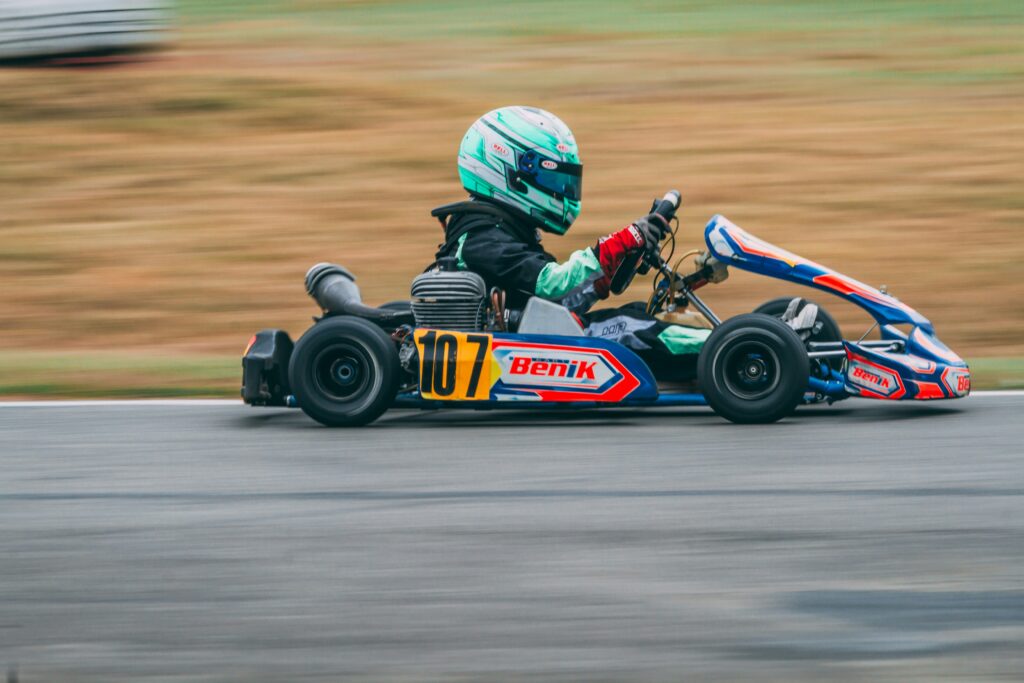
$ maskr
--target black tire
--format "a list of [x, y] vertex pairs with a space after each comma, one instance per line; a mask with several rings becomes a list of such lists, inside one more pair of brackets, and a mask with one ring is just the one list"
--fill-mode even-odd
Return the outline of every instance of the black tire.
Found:
[[790, 327], [777, 318], [761, 313], [750, 313], [732, 318], [715, 329], [705, 343], [698, 360], [698, 383], [709, 404], [717, 414], [735, 423], [772, 423], [792, 413], [807, 391], [809, 375], [809, 358], [800, 338]]
[[376, 419], [393, 403], [398, 387], [400, 368], [397, 350], [394, 343], [384, 331], [369, 322], [349, 316], [338, 316], [323, 319], [306, 331], [296, 344], [289, 365], [290, 384], [299, 406], [310, 417], [324, 425], [332, 427], [364, 426]]
[[[813, 303], [818, 306], [818, 320], [823, 324], [818, 333], [810, 335], [808, 342], [837, 342], [843, 339], [840, 326], [825, 308], [815, 302], [804, 299], [797, 309], [798, 314], [809, 303]], [[780, 297], [766, 302], [757, 307], [753, 312], [766, 314], [780, 319], [786, 311], [793, 297]], [[844, 360], [843, 358], [834, 358], [828, 360], [829, 365], [837, 371], [841, 371]]]

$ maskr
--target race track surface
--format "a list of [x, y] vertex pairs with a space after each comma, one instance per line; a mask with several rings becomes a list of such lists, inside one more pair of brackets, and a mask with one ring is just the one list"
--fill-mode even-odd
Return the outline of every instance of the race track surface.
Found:
[[949, 404], [891, 405], [864, 402], [804, 411], [777, 426], [730, 426], [702, 408], [535, 416], [528, 413], [394, 412], [371, 428], [351, 432], [319, 428], [298, 411], [251, 409], [240, 405], [0, 407], [0, 665], [21, 681], [496, 681], [863, 681], [1024, 680], [1024, 397], [980, 396]]

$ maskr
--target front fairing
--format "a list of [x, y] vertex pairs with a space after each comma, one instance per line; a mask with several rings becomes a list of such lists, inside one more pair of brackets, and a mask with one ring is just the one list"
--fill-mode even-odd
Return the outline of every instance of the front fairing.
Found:
[[[882, 339], [899, 342], [899, 351], [881, 351], [855, 342], [843, 341], [848, 360], [840, 379], [843, 392], [864, 397], [897, 400], [906, 399], [926, 400], [963, 397], [970, 392], [970, 374], [966, 363], [936, 337], [932, 323], [917, 311], [893, 297], [845, 275], [773, 245], [750, 234], [720, 215], [715, 215], [705, 229], [705, 239], [708, 249], [720, 261], [734, 267], [825, 291], [851, 302], [866, 310], [879, 323]], [[896, 325], [911, 325], [910, 333], [903, 333]]]
[[743, 230], [721, 215], [715, 215], [705, 228], [705, 240], [708, 248], [715, 257], [730, 266], [830, 292], [863, 308], [880, 324], [898, 325], [907, 324], [921, 327], [930, 332], [934, 331], [931, 322], [915, 310], [891, 296], [820, 264], [787, 251], [758, 238]]

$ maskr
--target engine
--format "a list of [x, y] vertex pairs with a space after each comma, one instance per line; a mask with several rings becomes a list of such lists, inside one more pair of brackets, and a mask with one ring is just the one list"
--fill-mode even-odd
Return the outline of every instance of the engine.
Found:
[[411, 289], [412, 307], [417, 327], [428, 327], [449, 329], [459, 331], [478, 331], [484, 328], [487, 309], [487, 290], [485, 282], [478, 274], [466, 271], [432, 270], [417, 276], [413, 281]]

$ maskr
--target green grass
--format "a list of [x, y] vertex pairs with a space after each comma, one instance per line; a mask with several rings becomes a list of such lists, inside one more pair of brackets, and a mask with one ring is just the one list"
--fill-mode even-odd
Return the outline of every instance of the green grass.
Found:
[[972, 373], [972, 386], [976, 389], [1024, 389], [1024, 358], [977, 358], [969, 361]]
[[[44, 352], [4, 351], [0, 354], [0, 398], [155, 398], [193, 397], [237, 398], [241, 379], [240, 362], [238, 358], [215, 356], [173, 356], [138, 353], [126, 354], [97, 352], [68, 354]], [[985, 358], [970, 360], [973, 389], [1024, 389], [1024, 358]]]
[[[793, 75], [806, 84], [830, 80], [932, 85], [1018, 82], [1024, 74], [1024, 42], [1019, 38], [1024, 16], [1024, 4], [1016, 0], [912, 0], [879, 2], [875, 0], [757, 0], [740, 4], [699, 0], [648, 0], [636, 3], [613, 0], [520, 0], [482, 3], [475, 0], [366, 2], [354, 0], [182, 0], [178, 12], [184, 28], [215, 43], [292, 45], [298, 42], [325, 47], [441, 42], [446, 50], [455, 45], [524, 43], [521, 58], [531, 59], [530, 42], [563, 43], [568, 53], [582, 41], [600, 39], [604, 46], [602, 57], [621, 55], [628, 60], [636, 41], [660, 41], [672, 47], [712, 55], [727, 51], [735, 60], [791, 55], [796, 62], [812, 54], [814, 67]], [[879, 57], [895, 50], [903, 53], [898, 67]], [[556, 72], [566, 64], [558, 60], [551, 65]], [[464, 67], [479, 66], [470, 59]]]
[[859, 28], [928, 24], [996, 26], [1020, 20], [1024, 13], [1021, 4], [1013, 0], [906, 0], [902, 1], [850, 0], [841, 3], [834, 0], [758, 0], [741, 4], [686, 0], [649, 0], [642, 2], [621, 2], [617, 0], [564, 0], [555, 4], [546, 0], [525, 0], [484, 3], [477, 0], [362, 2], [347, 0], [182, 0], [178, 5], [181, 17], [187, 22], [275, 20], [314, 23], [328, 30], [401, 39], [429, 39], [466, 34], [501, 37], [516, 34], [630, 33], [644, 35], [718, 35]]
[[52, 352], [2, 351], [0, 355], [0, 395], [7, 398], [26, 397], [53, 398], [159, 398], [182, 397], [237, 397], [241, 379], [241, 367], [239, 358], [196, 356], [176, 356], [140, 353], [86, 352], [65, 354]]

